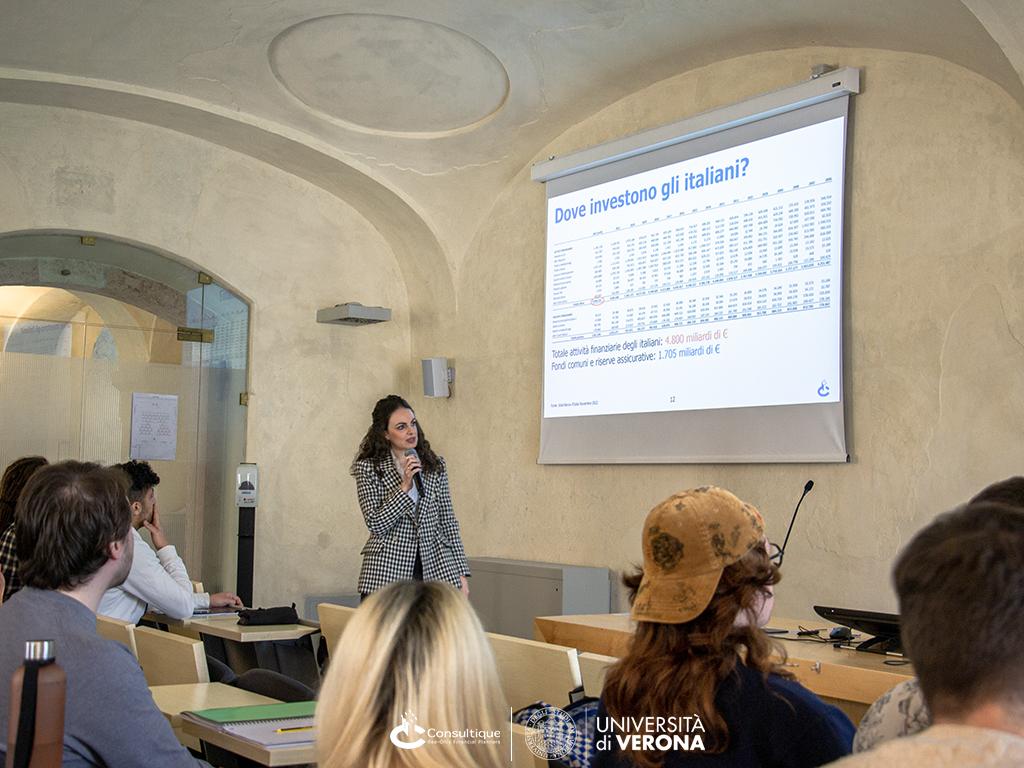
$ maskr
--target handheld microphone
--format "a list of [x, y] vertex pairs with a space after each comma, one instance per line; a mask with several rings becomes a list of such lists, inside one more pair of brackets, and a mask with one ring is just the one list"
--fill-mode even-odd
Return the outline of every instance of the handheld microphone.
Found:
[[795, 520], [798, 511], [802, 502], [806, 496], [814, 486], [814, 480], [808, 480], [805, 484], [801, 495], [794, 510], [784, 541], [779, 553], [779, 559], [778, 566], [781, 566], [785, 551]]
[[[422, 476], [421, 478], [422, 471], [413, 476], [416, 487], [421, 497], [425, 494]], [[418, 457], [417, 451], [413, 448], [407, 448], [404, 453], [405, 456], [409, 456]]]

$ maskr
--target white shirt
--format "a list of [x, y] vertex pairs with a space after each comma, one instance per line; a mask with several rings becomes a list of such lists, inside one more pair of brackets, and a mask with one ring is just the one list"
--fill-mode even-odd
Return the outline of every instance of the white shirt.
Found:
[[103, 596], [96, 613], [133, 623], [137, 623], [149, 606], [175, 619], [183, 619], [191, 617], [196, 609], [209, 609], [209, 593], [194, 593], [186, 568], [173, 545], [168, 545], [156, 551], [146, 543], [137, 530], [133, 528], [134, 546], [133, 560], [128, 577], [122, 585], [108, 589]]

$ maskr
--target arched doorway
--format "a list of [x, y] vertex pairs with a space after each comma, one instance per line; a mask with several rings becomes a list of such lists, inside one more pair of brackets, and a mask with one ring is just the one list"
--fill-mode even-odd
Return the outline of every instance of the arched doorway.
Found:
[[[0, 438], [0, 467], [25, 454], [43, 454], [52, 461], [79, 459], [111, 464], [135, 458], [148, 459], [161, 478], [158, 495], [163, 526], [195, 578], [211, 590], [234, 589], [237, 522], [234, 504], [234, 469], [244, 456], [246, 413], [239, 397], [247, 390], [249, 303], [203, 273], [155, 250], [96, 235], [44, 232], [0, 235], [0, 408], [4, 414]], [[146, 409], [155, 401], [164, 408], [159, 414]]]

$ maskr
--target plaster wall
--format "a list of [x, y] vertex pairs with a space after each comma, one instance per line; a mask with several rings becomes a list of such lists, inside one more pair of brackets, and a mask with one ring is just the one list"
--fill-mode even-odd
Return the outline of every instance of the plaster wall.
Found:
[[[639, 530], [646, 509], [676, 489], [707, 483], [724, 485], [763, 510], [771, 531], [780, 537], [805, 479], [816, 481], [790, 542], [778, 612], [806, 617], [813, 602], [892, 610], [888, 573], [895, 551], [925, 522], [989, 482], [1021, 470], [1024, 380], [1024, 264], [1017, 207], [1024, 191], [1024, 122], [1017, 102], [991, 82], [959, 66], [922, 55], [859, 49], [815, 48], [756, 54], [704, 67], [642, 89], [579, 124], [536, 153], [537, 160], [650, 128], [801, 80], [814, 62], [833, 61], [864, 67], [865, 92], [854, 100], [850, 163], [846, 325], [846, 383], [850, 465], [637, 466], [543, 467], [537, 465], [541, 382], [545, 193], [525, 168], [496, 195], [488, 184], [476, 190], [496, 201], [465, 254], [443, 232], [438, 237], [457, 278], [455, 304], [438, 297], [432, 311], [451, 320], [412, 347], [409, 302], [402, 273], [388, 244], [366, 219], [337, 196], [255, 160], [170, 130], [64, 109], [0, 104], [0, 233], [43, 228], [92, 232], [136, 242], [200, 267], [252, 302], [247, 458], [263, 470], [256, 556], [258, 603], [276, 604], [353, 589], [365, 532], [346, 470], [376, 398], [387, 391], [409, 392], [436, 448], [448, 458], [456, 507], [469, 554], [611, 566], [619, 571], [640, 559]], [[393, 307], [393, 322], [356, 330], [315, 324], [315, 309], [349, 299]], [[409, 360], [430, 354], [452, 356], [458, 371], [453, 400], [430, 401], [417, 396], [419, 376]]]
[[[338, 593], [343, 585], [355, 583], [359, 550], [366, 536], [346, 470], [379, 393], [407, 390], [410, 351], [408, 302], [405, 284], [391, 249], [377, 230], [347, 204], [319, 188], [258, 161], [181, 134], [138, 123], [63, 109], [1, 104], [0, 121], [0, 233], [41, 229], [95, 233], [145, 246], [202, 269], [252, 303], [247, 454], [226, 458], [227, 465], [244, 459], [260, 464], [262, 493], [257, 522], [256, 602], [264, 605], [298, 601], [303, 594]], [[316, 309], [349, 300], [392, 307], [394, 321], [362, 329], [316, 324]], [[206, 584], [208, 589], [233, 588], [233, 584]]]
[[814, 49], [769, 52], [725, 61], [665, 80], [621, 100], [574, 127], [537, 153], [535, 162], [653, 127], [802, 80], [813, 63], [826, 61], [864, 68], [864, 92], [853, 100], [847, 214], [845, 365], [849, 465], [539, 466], [537, 460], [542, 379], [545, 201], [543, 186], [530, 181], [527, 167], [502, 191], [458, 270], [457, 397], [424, 412], [435, 445], [449, 458], [456, 504], [469, 554], [627, 568], [641, 559], [640, 528], [647, 510], [675, 490], [706, 484], [725, 486], [763, 510], [772, 536], [780, 541], [805, 480], [817, 482], [799, 513], [776, 600], [780, 616], [809, 617], [813, 603], [895, 611], [888, 575], [896, 552], [922, 525], [992, 481], [1022, 471], [1024, 410], [1024, 268], [1020, 203], [1024, 190], [1024, 122], [1019, 105], [994, 83], [949, 62], [922, 55], [864, 49]]

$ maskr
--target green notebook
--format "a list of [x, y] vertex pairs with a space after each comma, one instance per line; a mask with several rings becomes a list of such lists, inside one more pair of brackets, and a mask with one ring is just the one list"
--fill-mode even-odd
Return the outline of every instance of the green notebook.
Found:
[[202, 719], [220, 724], [307, 717], [313, 716], [315, 712], [316, 702], [311, 700], [304, 702], [282, 703], [236, 707], [226, 707], [201, 710], [188, 713]]

